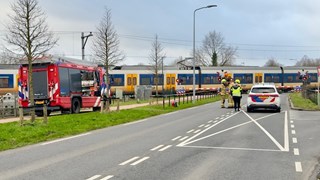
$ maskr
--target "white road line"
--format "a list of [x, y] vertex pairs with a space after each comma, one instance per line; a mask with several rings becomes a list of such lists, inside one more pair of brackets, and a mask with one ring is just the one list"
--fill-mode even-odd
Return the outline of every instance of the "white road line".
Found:
[[203, 146], [191, 146], [187, 145], [185, 146], [180, 146], [178, 147], [191, 148], [207, 149], [216, 149], [231, 150], [237, 150], [252, 151], [257, 151], [272, 152], [281, 152], [281, 150], [271, 149], [263, 149], [247, 148], [240, 148], [224, 147], [219, 147]]
[[217, 120], [213, 122], [215, 123], [219, 121], [217, 121]]
[[221, 118], [219, 117], [215, 118], [216, 120]]
[[221, 115], [221, 117], [224, 117], [226, 115]]
[[154, 151], [164, 146], [165, 145], [160, 145], [158, 146], [157, 146], [151, 149], [151, 151]]
[[134, 157], [118, 165], [121, 165], [122, 166], [127, 164], [139, 158], [137, 155], [136, 157]]
[[186, 133], [190, 133], [194, 131], [194, 129], [190, 130]]
[[207, 124], [209, 125], [203, 126], [206, 128], [210, 126], [211, 126], [211, 124]]
[[299, 155], [299, 149], [298, 148], [294, 148], [294, 155]]
[[46, 145], [54, 143], [63, 141], [75, 138], [85, 136], [91, 134], [90, 132], [88, 133], [78, 135], [65, 138], [59, 139], [52, 141], [43, 143], [40, 145]]
[[296, 134], [296, 131], [294, 130], [291, 131], [292, 134]]
[[[198, 132], [201, 131], [200, 133], [196, 134], [185, 141], [177, 145], [178, 146], [184, 146], [188, 144], [190, 144], [197, 141], [204, 139], [205, 138], [201, 138], [191, 141], [193, 139], [205, 132], [217, 125], [225, 121], [235, 115], [239, 113], [238, 111], [237, 113], [233, 114], [233, 115], [228, 117], [221, 121], [215, 124], [214, 124], [211, 126], [202, 131], [200, 130], [198, 130]], [[209, 137], [211, 136], [210, 134]], [[195, 131], [194, 133], [196, 133]], [[208, 137], [207, 135], [206, 137]]]
[[85, 180], [94, 180], [100, 177], [102, 175], [96, 175], [94, 176], [93, 176]]
[[194, 131], [194, 133], [197, 133], [201, 131], [201, 129], [197, 129], [199, 130]]
[[178, 136], [174, 138], [171, 140], [174, 141], [182, 137], [183, 136]]
[[295, 162], [295, 166], [296, 172], [302, 172], [302, 167], [301, 162]]
[[145, 157], [131, 164], [130, 165], [134, 166], [150, 158], [151, 157]]
[[147, 119], [143, 119], [145, 120], [140, 120], [128, 123], [123, 124], [123, 126], [126, 126], [135, 124], [143, 122], [149, 120]]
[[197, 126], [200, 128], [204, 126], [205, 126], [205, 124], [201, 124], [203, 125]]
[[293, 122], [291, 119], [290, 123], [292, 124]]
[[182, 141], [188, 138], [190, 136], [186, 136], [182, 138], [178, 141]]
[[292, 124], [291, 127], [292, 128], [296, 127]]
[[214, 120], [210, 120], [209, 122], [208, 120], [208, 123], [212, 123], [213, 121]]
[[288, 125], [288, 113], [289, 112], [285, 111], [285, 115], [284, 130], [284, 151], [289, 151], [289, 140]]
[[113, 175], [109, 175], [105, 177], [100, 180], [108, 180], [112, 178], [113, 177], [115, 177]]
[[252, 121], [265, 133], [274, 143], [281, 151], [288, 151], [283, 147], [282, 146], [269, 132], [261, 126], [258, 122], [245, 112], [244, 113], [245, 115], [250, 118], [251, 122]]
[[292, 142], [295, 143], [297, 143], [297, 138], [292, 138]]
[[164, 151], [169, 148], [173, 146], [171, 145], [169, 145], [159, 150], [160, 151]]

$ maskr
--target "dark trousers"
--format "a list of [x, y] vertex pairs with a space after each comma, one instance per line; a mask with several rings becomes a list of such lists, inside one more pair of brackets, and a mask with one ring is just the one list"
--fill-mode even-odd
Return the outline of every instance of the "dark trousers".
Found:
[[240, 106], [241, 97], [239, 96], [233, 96], [234, 105], [234, 109], [237, 110], [239, 110]]

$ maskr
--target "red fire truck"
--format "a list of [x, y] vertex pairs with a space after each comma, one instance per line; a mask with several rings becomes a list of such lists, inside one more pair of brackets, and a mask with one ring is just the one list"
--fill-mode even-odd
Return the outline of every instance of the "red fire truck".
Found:
[[[104, 69], [91, 62], [87, 62], [68, 58], [54, 57], [47, 57], [34, 61], [32, 71], [33, 85], [36, 115], [41, 116], [43, 115], [43, 106], [46, 102], [48, 109], [48, 115], [53, 111], [60, 111], [63, 113], [67, 112], [76, 113], [80, 113], [80, 108], [93, 108], [93, 110], [99, 110], [101, 106], [101, 88], [104, 84]], [[23, 64], [19, 69], [19, 102], [21, 106], [25, 108], [31, 106], [29, 99], [29, 95], [28, 88], [29, 90], [28, 73], [28, 64]]]

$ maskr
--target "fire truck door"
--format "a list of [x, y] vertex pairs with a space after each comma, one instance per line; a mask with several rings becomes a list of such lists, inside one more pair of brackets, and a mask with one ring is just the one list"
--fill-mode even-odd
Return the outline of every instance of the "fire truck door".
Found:
[[[43, 71], [33, 71], [32, 76], [34, 96], [34, 99], [44, 99], [48, 98], [48, 81], [47, 76], [48, 78], [47, 71], [45, 70]], [[29, 82], [28, 84], [30, 84]]]

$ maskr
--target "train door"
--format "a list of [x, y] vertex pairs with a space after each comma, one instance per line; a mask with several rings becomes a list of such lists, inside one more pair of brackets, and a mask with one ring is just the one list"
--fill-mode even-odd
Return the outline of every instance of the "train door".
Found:
[[255, 73], [255, 78], [254, 83], [262, 83], [262, 73]]
[[137, 84], [137, 74], [127, 74], [126, 85], [126, 91], [129, 92], [134, 92], [134, 88]]
[[173, 90], [173, 92], [176, 88], [176, 74], [166, 74], [166, 80], [165, 91], [169, 91]]

